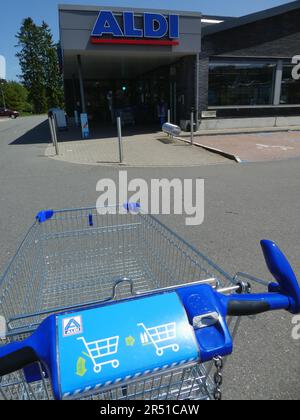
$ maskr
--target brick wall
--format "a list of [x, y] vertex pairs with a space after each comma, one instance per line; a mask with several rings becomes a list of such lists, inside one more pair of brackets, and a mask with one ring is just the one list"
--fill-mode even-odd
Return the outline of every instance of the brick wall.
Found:
[[[196, 56], [188, 56], [180, 60], [177, 65], [177, 75], [176, 79], [177, 83], [177, 96], [184, 95], [185, 100], [184, 104], [177, 102], [177, 110], [178, 120], [183, 119], [189, 119], [191, 108], [196, 106], [195, 95], [196, 71]], [[206, 110], [208, 101], [208, 91], [209, 69], [209, 56], [204, 53], [200, 54], [199, 67], [199, 77], [198, 79], [199, 83], [198, 87], [199, 103], [199, 111]]]
[[199, 110], [200, 112], [207, 109], [208, 99], [209, 77], [209, 56], [205, 53], [201, 53], [200, 55], [199, 66]]

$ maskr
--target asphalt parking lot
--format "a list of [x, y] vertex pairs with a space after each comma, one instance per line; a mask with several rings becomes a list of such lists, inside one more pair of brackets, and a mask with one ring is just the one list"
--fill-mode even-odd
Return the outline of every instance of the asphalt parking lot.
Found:
[[[299, 221], [300, 207], [299, 195], [300, 187], [299, 158], [278, 161], [250, 163], [244, 165], [232, 164], [184, 167], [128, 168], [128, 179], [141, 177], [148, 181], [152, 178], [205, 178], [205, 221], [200, 227], [185, 227], [184, 217], [171, 215], [160, 217], [166, 224], [206, 254], [230, 274], [242, 270], [270, 280], [259, 246], [259, 241], [263, 238], [271, 239], [279, 243], [290, 258], [296, 272], [300, 273], [300, 225]], [[33, 221], [36, 213], [43, 208], [69, 208], [94, 205], [97, 199], [96, 182], [102, 178], [117, 179], [119, 170], [117, 166], [100, 166], [81, 165], [49, 159], [44, 154], [50, 140], [47, 123], [44, 117], [33, 117], [0, 123], [0, 264], [1, 270], [14, 253], [18, 244]], [[291, 316], [281, 312], [259, 316], [255, 321], [244, 319], [236, 341], [235, 350], [226, 367], [224, 385], [224, 399], [299, 399], [300, 393], [299, 377], [300, 373], [300, 341], [293, 340], [291, 335], [292, 329]]]

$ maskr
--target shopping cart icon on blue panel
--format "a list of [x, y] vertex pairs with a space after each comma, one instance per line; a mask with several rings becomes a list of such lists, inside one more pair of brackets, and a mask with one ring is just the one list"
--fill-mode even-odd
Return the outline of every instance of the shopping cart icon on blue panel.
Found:
[[179, 345], [173, 342], [177, 338], [176, 323], [170, 323], [148, 328], [142, 323], [137, 325], [144, 329], [144, 333], [141, 334], [141, 341], [143, 345], [153, 344], [156, 350], [156, 354], [159, 356], [163, 356], [165, 350], [170, 349], [177, 353], [180, 349]]
[[94, 341], [88, 343], [83, 336], [77, 339], [83, 341], [89, 356], [93, 363], [94, 367], [94, 372], [98, 374], [102, 371], [102, 366], [109, 365], [116, 369], [120, 366], [119, 360], [110, 357], [118, 353], [119, 340], [119, 336], [118, 336], [108, 338]]

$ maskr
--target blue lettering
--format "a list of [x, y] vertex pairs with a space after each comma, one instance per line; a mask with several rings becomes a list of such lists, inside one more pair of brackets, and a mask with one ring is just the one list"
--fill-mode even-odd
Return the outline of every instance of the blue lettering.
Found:
[[110, 34], [114, 36], [115, 37], [122, 37], [124, 36], [122, 31], [117, 21], [112, 12], [106, 11], [101, 11], [99, 14], [98, 18], [92, 33], [92, 36], [101, 36], [105, 34]]
[[104, 35], [110, 35], [114, 37], [124, 38], [152, 38], [159, 39], [167, 37], [171, 39], [178, 39], [180, 36], [179, 19], [179, 15], [171, 15], [167, 17], [160, 14], [152, 13], [144, 13], [143, 17], [144, 25], [144, 29], [136, 27], [135, 20], [135, 16], [134, 12], [125, 12], [122, 14], [123, 18], [123, 31], [121, 28], [116, 17], [115, 17], [113, 12], [109, 11], [101, 11], [98, 16], [97, 20], [92, 32], [92, 37], [101, 37]]
[[147, 38], [162, 38], [167, 34], [168, 30], [168, 24], [167, 20], [164, 16], [157, 14], [145, 13], [144, 16], [144, 36]]
[[143, 30], [141, 29], [137, 29], [135, 26], [134, 17], [134, 13], [132, 12], [124, 12], [123, 16], [124, 28], [124, 33], [125, 37], [138, 37], [142, 38], [143, 36]]
[[169, 35], [170, 39], [178, 39], [179, 37], [179, 16], [177, 15], [170, 15], [169, 18]]

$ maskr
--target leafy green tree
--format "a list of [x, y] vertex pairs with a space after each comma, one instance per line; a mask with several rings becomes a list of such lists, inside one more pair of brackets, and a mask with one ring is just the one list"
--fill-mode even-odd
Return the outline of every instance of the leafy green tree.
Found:
[[33, 106], [34, 112], [39, 114], [44, 113], [51, 107], [63, 107], [63, 86], [62, 77], [60, 73], [57, 51], [57, 45], [53, 42], [53, 38], [49, 27], [44, 21], [41, 26], [36, 25], [31, 18], [27, 18], [23, 22], [20, 30], [16, 37], [17, 37], [20, 50], [17, 54], [22, 72], [21, 79], [28, 92], [28, 97]]
[[10, 81], [12, 82], [7, 82], [3, 84], [3, 92], [5, 97], [6, 107], [10, 109], [19, 111], [20, 112], [27, 112], [30, 110], [30, 106], [28, 103], [28, 92], [26, 88], [21, 84], [14, 81]]

